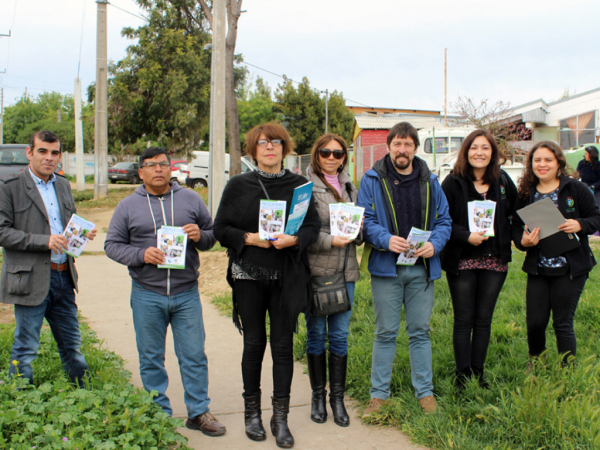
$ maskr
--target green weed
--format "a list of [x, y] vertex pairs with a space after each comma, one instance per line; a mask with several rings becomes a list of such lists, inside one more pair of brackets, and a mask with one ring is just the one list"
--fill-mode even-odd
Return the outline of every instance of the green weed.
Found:
[[[170, 418], [153, 401], [150, 393], [133, 387], [128, 381], [131, 374], [123, 369], [123, 361], [119, 356], [104, 349], [93, 331], [82, 322], [82, 349], [90, 368], [91, 377], [86, 389], [75, 389], [67, 380], [61, 365], [56, 345], [47, 326], [42, 329], [39, 356], [33, 365], [36, 385], [31, 387], [23, 378], [9, 378], [5, 366], [0, 372], [0, 448], [23, 449], [140, 449], [145, 448], [168, 449], [178, 445], [185, 450], [187, 439], [176, 432], [177, 427], [183, 426], [183, 420]], [[9, 362], [14, 330], [14, 325], [0, 327], [0, 361]]]

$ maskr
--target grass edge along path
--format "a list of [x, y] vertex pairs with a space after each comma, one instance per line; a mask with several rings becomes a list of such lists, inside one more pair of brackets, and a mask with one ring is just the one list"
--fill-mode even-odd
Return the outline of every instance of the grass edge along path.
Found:
[[[9, 367], [0, 367], [0, 448], [20, 450], [31, 449], [137, 449], [144, 448], [167, 449], [175, 448], [187, 449], [187, 439], [175, 430], [183, 425], [183, 420], [172, 418], [153, 402], [151, 394], [129, 383], [130, 373], [124, 369], [123, 360], [116, 354], [104, 348], [94, 332], [79, 318], [82, 335], [82, 349], [91, 371], [91, 381], [87, 389], [75, 389], [67, 380], [61, 365], [56, 344], [48, 327], [43, 327], [40, 340], [39, 356], [33, 364], [37, 387], [31, 387], [22, 379], [14, 380], [7, 375]], [[0, 359], [4, 366], [9, 362], [15, 324], [0, 325]]]
[[[550, 323], [547, 332], [548, 355], [535, 363], [533, 371], [527, 373], [528, 352], [526, 339], [525, 306], [526, 274], [521, 271], [524, 254], [515, 250], [507, 279], [497, 304], [492, 325], [492, 334], [486, 364], [486, 376], [491, 385], [491, 390], [484, 390], [472, 381], [460, 396], [454, 387], [454, 359], [452, 341], [453, 312], [445, 275], [435, 283], [435, 296], [431, 327], [434, 379], [434, 392], [440, 407], [438, 412], [428, 415], [423, 414], [415, 398], [411, 383], [408, 344], [403, 313], [397, 344], [391, 387], [391, 402], [368, 421], [373, 424], [397, 426], [415, 443], [437, 449], [488, 450], [506, 449], [600, 449], [600, 293], [597, 288], [600, 278], [597, 267], [592, 271], [580, 300], [575, 319], [575, 329], [578, 340], [577, 364], [573, 367], [562, 368], [557, 354], [555, 336]], [[369, 276], [362, 273], [357, 285], [350, 327], [347, 390], [349, 395], [365, 405], [369, 398], [371, 358], [375, 327]], [[305, 361], [306, 326], [302, 314], [299, 320], [299, 333], [294, 335], [294, 353], [297, 360]], [[212, 297], [212, 301], [222, 314], [231, 316], [231, 298], [229, 294]], [[594, 250], [596, 259], [600, 259], [600, 251]]]

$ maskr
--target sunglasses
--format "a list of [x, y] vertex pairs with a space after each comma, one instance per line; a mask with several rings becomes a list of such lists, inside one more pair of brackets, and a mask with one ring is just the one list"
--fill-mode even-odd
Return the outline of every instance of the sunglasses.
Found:
[[339, 160], [343, 158], [344, 157], [346, 153], [342, 150], [332, 150], [325, 148], [319, 150], [319, 155], [325, 159], [326, 159], [330, 157], [333, 153], [334, 158]]

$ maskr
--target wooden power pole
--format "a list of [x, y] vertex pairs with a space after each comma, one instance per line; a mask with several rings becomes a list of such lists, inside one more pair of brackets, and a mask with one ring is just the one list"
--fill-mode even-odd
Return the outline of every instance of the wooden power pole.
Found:
[[107, 110], [107, 8], [108, 0], [95, 0], [98, 6], [97, 11], [97, 56], [96, 79], [95, 116], [95, 163], [94, 198], [106, 197], [108, 193], [107, 155], [108, 151]]

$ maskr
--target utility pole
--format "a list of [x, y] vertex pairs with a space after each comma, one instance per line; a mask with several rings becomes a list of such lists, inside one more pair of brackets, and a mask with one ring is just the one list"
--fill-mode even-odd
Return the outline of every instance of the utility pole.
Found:
[[444, 111], [445, 127], [447, 127], [447, 48], [445, 49], [444, 70], [444, 87], [445, 91], [444, 98]]
[[3, 133], [4, 119], [3, 114], [4, 114], [3, 110], [4, 96], [3, 88], [0, 88], [0, 145], [3, 145]]
[[107, 163], [108, 141], [107, 118], [107, 8], [108, 0], [95, 0], [98, 6], [97, 11], [97, 55], [96, 78], [95, 119], [95, 168], [94, 191], [94, 198], [97, 199], [108, 195]]
[[84, 150], [82, 118], [81, 116], [82, 112], [81, 105], [81, 80], [76, 77], [74, 86], [75, 102], [74, 106], [75, 114], [75, 126], [76, 146], [76, 150], [75, 154], [76, 158], [76, 175], [77, 189], [79, 192], [85, 190], [84, 156]]
[[225, 84], [225, 55], [227, 18], [226, 9], [226, 0], [213, 0], [213, 40], [214, 50], [212, 64], [214, 68], [214, 78], [212, 88], [215, 93], [211, 92], [211, 104], [212, 118], [210, 135], [212, 139], [210, 176], [209, 177], [209, 203], [211, 215], [215, 216], [226, 183], [225, 172], [225, 103], [226, 99]]

